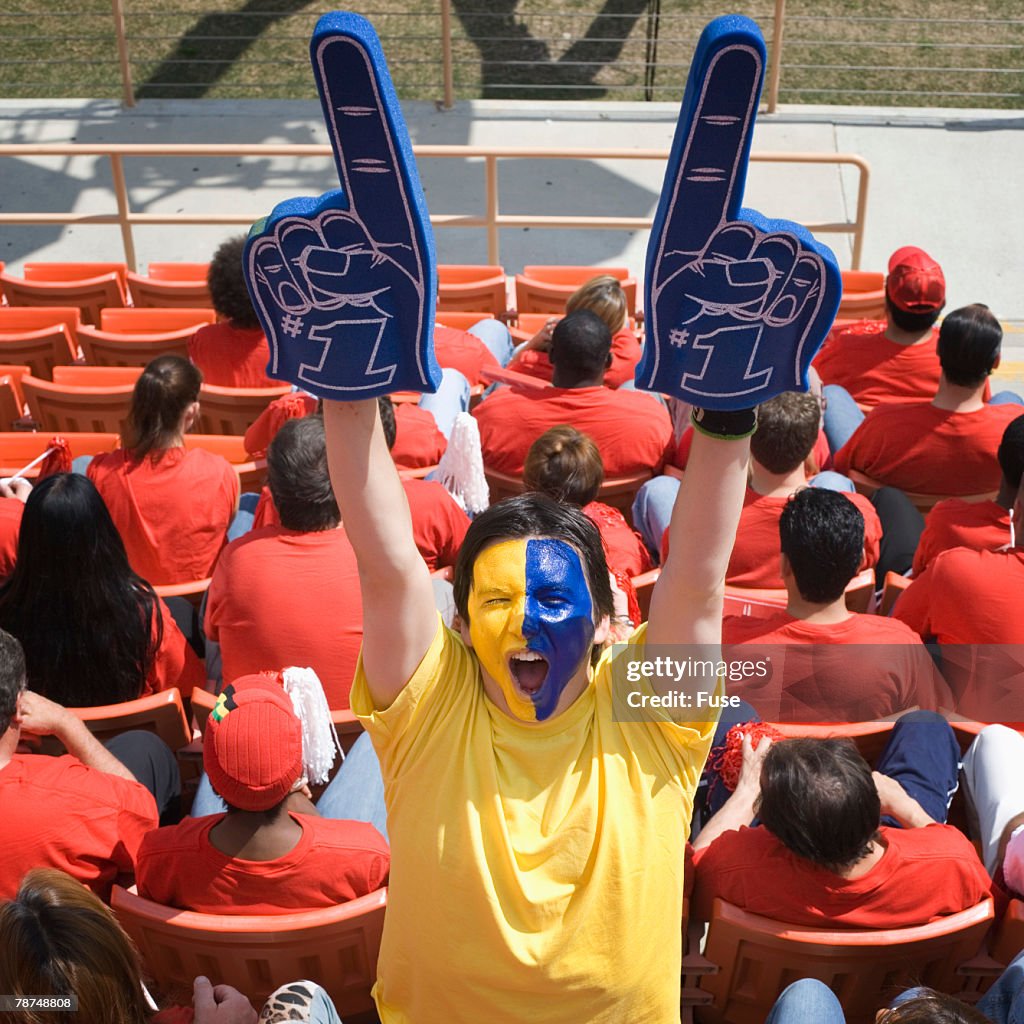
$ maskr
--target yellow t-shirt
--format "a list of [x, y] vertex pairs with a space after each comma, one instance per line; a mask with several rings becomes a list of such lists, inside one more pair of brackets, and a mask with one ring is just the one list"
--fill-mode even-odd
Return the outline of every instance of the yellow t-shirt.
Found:
[[[454, 633], [442, 626], [410, 682], [387, 711], [374, 712], [360, 661], [351, 695], [352, 707], [370, 733], [381, 761], [392, 850], [390, 892], [374, 995], [383, 1024], [554, 1024], [666, 1024], [679, 1021], [679, 1006], [684, 849], [695, 790], [713, 735], [714, 723], [613, 722], [610, 650], [602, 657], [585, 692], [564, 713], [538, 724], [524, 724], [505, 715], [485, 696], [476, 657]], [[643, 626], [629, 642], [642, 644]]]

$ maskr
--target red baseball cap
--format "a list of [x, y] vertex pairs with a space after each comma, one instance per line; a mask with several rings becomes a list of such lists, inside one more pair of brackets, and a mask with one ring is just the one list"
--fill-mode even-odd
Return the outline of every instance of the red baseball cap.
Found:
[[905, 246], [893, 253], [889, 260], [886, 284], [887, 295], [894, 306], [908, 313], [931, 313], [940, 310], [945, 302], [945, 279], [940, 265], [922, 249], [912, 246]]
[[250, 811], [267, 810], [277, 805], [287, 796], [303, 773], [302, 727], [289, 698], [274, 676], [264, 674], [240, 678], [224, 689], [210, 715], [204, 741], [204, 768], [215, 791], [232, 807]]

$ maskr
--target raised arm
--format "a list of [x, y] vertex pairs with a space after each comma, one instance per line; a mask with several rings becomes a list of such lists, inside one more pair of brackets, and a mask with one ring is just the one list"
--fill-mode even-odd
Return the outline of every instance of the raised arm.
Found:
[[324, 401], [324, 416], [330, 474], [344, 527], [357, 557], [363, 606], [363, 663], [370, 692], [376, 707], [382, 710], [393, 702], [426, 653], [438, 626], [429, 572], [415, 545], [407, 499], [384, 436], [375, 400], [348, 403]]

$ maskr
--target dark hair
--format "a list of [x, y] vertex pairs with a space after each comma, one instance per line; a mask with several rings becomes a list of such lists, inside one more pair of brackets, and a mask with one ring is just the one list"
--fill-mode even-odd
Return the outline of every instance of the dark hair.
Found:
[[1002, 474], [1011, 489], [1015, 490], [1019, 488], [1024, 474], [1024, 414], [1010, 422], [1004, 431], [998, 450], [998, 459]]
[[[11, 995], [77, 996], [78, 1012], [58, 1015], [85, 1024], [103, 1021], [112, 1024], [143, 1024], [151, 1017], [143, 994], [140, 958], [132, 942], [119, 925], [112, 911], [83, 885], [60, 870], [37, 868], [25, 874], [15, 898], [0, 905], [0, 933], [5, 937], [0, 946], [0, 988]], [[3, 1019], [11, 1024], [41, 1024], [56, 1019], [54, 1012], [30, 1009], [6, 1012]]]
[[223, 318], [242, 328], [253, 328], [260, 325], [245, 282], [243, 270], [243, 256], [246, 239], [243, 234], [231, 238], [220, 245], [212, 257], [208, 271], [207, 282], [215, 311]]
[[18, 698], [26, 684], [26, 666], [23, 648], [17, 639], [9, 633], [0, 628], [0, 736], [5, 734], [17, 709]]
[[389, 451], [393, 448], [397, 438], [397, 426], [394, 406], [390, 396], [378, 396], [378, 410], [385, 438]]
[[502, 500], [491, 506], [473, 520], [459, 550], [454, 572], [454, 599], [462, 620], [469, 624], [468, 600], [472, 584], [473, 566], [479, 554], [493, 543], [509, 539], [543, 537], [564, 540], [578, 551], [587, 576], [596, 621], [613, 614], [613, 599], [606, 560], [600, 536], [595, 525], [577, 507], [562, 504], [544, 494], [527, 493]]
[[303, 532], [317, 532], [335, 528], [340, 523], [340, 513], [332, 487], [328, 467], [323, 419], [319, 414], [287, 421], [274, 437], [267, 451], [268, 483], [283, 526], [288, 529]]
[[523, 481], [527, 489], [543, 493], [558, 501], [584, 506], [595, 500], [604, 477], [603, 462], [596, 444], [589, 436], [568, 425], [559, 425], [549, 429], [536, 440], [530, 448], [524, 464]]
[[145, 368], [136, 383], [133, 393], [124, 445], [134, 459], [141, 460], [152, 452], [158, 458], [175, 437], [185, 410], [198, 399], [202, 382], [202, 374], [196, 366], [184, 358], [173, 355], [164, 355], [152, 360]]
[[982, 304], [973, 304], [953, 311], [945, 317], [939, 331], [937, 351], [943, 375], [950, 384], [963, 387], [976, 387], [982, 384], [994, 368], [999, 358], [1003, 333], [1000, 324], [988, 307]]
[[968, 1005], [951, 995], [930, 989], [920, 989], [917, 994], [895, 1006], [882, 1012], [877, 1019], [877, 1024], [990, 1024], [989, 1018], [974, 1007]]
[[0, 591], [0, 626], [18, 638], [24, 648], [28, 681], [32, 689], [61, 704], [75, 707], [123, 702], [139, 696], [162, 640], [163, 624], [154, 589], [131, 570], [122, 541], [94, 484], [79, 474], [58, 474], [41, 481], [30, 494], [23, 513], [14, 572]]
[[607, 368], [611, 347], [611, 333], [602, 319], [590, 310], [579, 309], [563, 317], [553, 328], [549, 357], [554, 368], [562, 374], [575, 378], [601, 377]]
[[771, 473], [780, 474], [788, 473], [800, 466], [814, 448], [820, 430], [821, 404], [813, 394], [785, 391], [758, 406], [757, 430], [751, 440], [751, 456]]
[[857, 572], [863, 556], [865, 533], [864, 517], [856, 505], [843, 494], [823, 488], [806, 487], [796, 492], [784, 507], [779, 524], [781, 550], [789, 561], [798, 591], [804, 600], [816, 603], [827, 603], [838, 599]]
[[943, 305], [933, 311], [921, 312], [909, 312], [894, 305], [886, 293], [885, 302], [889, 318], [896, 327], [908, 333], [922, 333], [934, 326], [941, 314]]
[[880, 820], [880, 802], [870, 769], [851, 741], [844, 739], [804, 739], [779, 740], [771, 746], [762, 765], [759, 802], [757, 812], [762, 824], [791, 852], [835, 873], [848, 869], [869, 853], [872, 842], [876, 839]]

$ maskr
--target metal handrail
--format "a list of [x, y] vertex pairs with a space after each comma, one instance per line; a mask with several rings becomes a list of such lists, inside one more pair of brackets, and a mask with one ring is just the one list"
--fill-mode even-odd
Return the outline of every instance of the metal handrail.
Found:
[[[133, 211], [124, 173], [124, 158], [143, 157], [330, 157], [332, 148], [324, 144], [53, 144], [0, 144], [0, 157], [99, 156], [107, 158], [110, 163], [116, 213], [84, 213], [43, 211], [13, 213], [0, 211], [0, 224], [35, 225], [119, 225], [127, 265], [134, 271], [137, 266], [132, 225], [249, 225], [264, 215], [265, 211], [248, 214], [141, 213]], [[642, 230], [651, 227], [652, 217], [563, 216], [500, 214], [498, 160], [540, 159], [593, 160], [668, 160], [669, 149], [536, 148], [458, 145], [414, 145], [416, 159], [482, 159], [485, 173], [485, 208], [483, 214], [440, 214], [431, 216], [432, 225], [441, 228], [483, 228], [487, 231], [488, 263], [500, 264], [499, 229], [521, 227], [549, 229], [601, 229]], [[856, 154], [755, 152], [750, 155], [753, 162], [847, 165], [859, 169], [856, 213], [853, 220], [805, 224], [813, 232], [853, 235], [852, 269], [860, 268], [866, 217], [870, 167], [864, 158]]]

